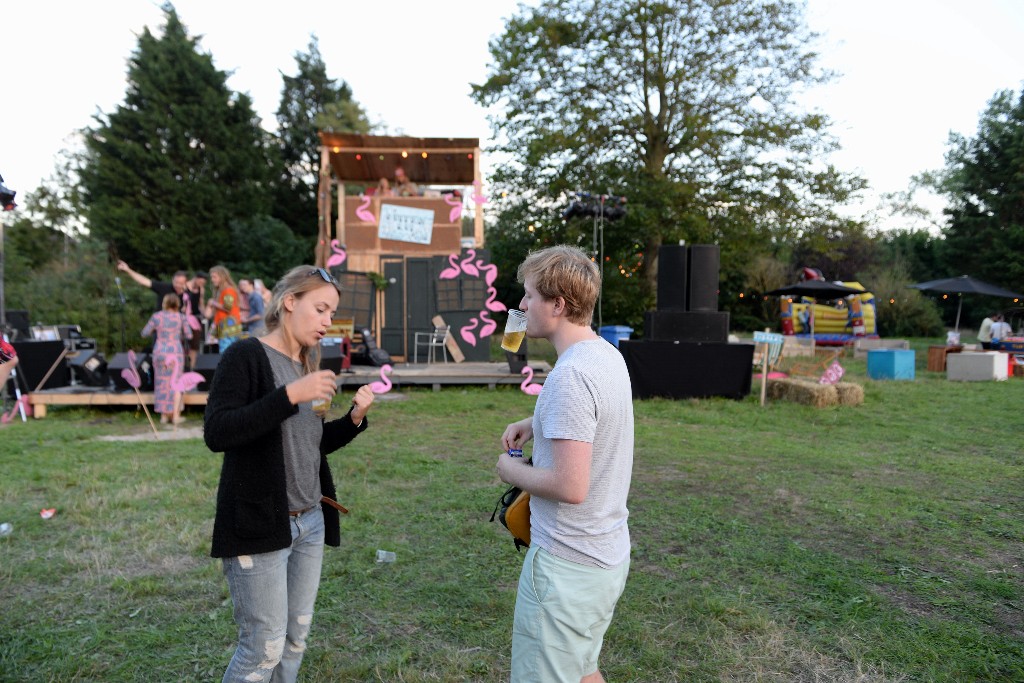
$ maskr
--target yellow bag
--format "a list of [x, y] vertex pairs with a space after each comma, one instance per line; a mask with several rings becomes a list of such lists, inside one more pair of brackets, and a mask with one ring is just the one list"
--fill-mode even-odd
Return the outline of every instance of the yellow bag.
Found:
[[530, 494], [517, 487], [513, 486], [506, 490], [499, 500], [490, 521], [494, 521], [496, 515], [502, 524], [512, 534], [517, 550], [521, 547], [530, 547]]

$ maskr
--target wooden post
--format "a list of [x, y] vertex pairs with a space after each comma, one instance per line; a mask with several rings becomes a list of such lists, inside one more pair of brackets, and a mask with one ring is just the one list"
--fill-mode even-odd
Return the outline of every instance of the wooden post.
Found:
[[[483, 210], [482, 206], [476, 205], [474, 213], [474, 241], [476, 248], [482, 248], [484, 245], [484, 233]], [[483, 194], [483, 186], [480, 171], [480, 148], [475, 148], [473, 152], [474, 170], [474, 180], [479, 181], [478, 191]]]

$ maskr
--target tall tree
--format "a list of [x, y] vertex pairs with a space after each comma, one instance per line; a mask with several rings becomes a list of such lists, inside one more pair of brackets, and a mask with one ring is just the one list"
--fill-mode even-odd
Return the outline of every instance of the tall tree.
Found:
[[637, 263], [644, 296], [650, 296], [656, 279], [658, 246], [680, 240], [721, 244], [723, 272], [736, 268], [757, 252], [842, 225], [833, 207], [864, 187], [863, 180], [837, 171], [821, 159], [835, 147], [824, 115], [804, 112], [794, 105], [794, 92], [831, 77], [815, 68], [816, 55], [808, 46], [815, 37], [804, 25], [801, 3], [789, 0], [543, 0], [534, 8], [523, 7], [490, 46], [493, 61], [486, 81], [473, 89], [478, 103], [503, 109], [491, 122], [510, 160], [493, 177], [497, 188], [549, 215], [563, 206], [565, 193], [579, 188], [629, 196], [629, 214], [607, 236], [606, 252], [614, 263]]
[[190, 37], [172, 5], [163, 5], [165, 22], [159, 38], [145, 28], [129, 61], [128, 86], [124, 102], [111, 114], [97, 117], [98, 125], [87, 132], [85, 158], [80, 173], [91, 233], [111, 244], [117, 254], [142, 272], [165, 275], [179, 268], [206, 268], [225, 259], [231, 248], [230, 221], [268, 213], [271, 198], [267, 195], [269, 174], [264, 135], [249, 96], [228, 90], [225, 73], [215, 68], [211, 55], [199, 51], [197, 38]]
[[280, 176], [275, 186], [275, 203], [273, 215], [284, 222], [298, 235], [316, 236], [318, 232], [317, 192], [320, 163], [320, 142], [318, 134], [321, 130], [345, 133], [368, 133], [371, 127], [366, 113], [355, 100], [348, 84], [328, 77], [326, 65], [320, 52], [317, 37], [312, 35], [307, 52], [295, 54], [297, 74], [292, 76], [282, 74], [284, 84], [277, 113], [279, 151], [281, 158]]
[[1018, 96], [1011, 91], [1001, 91], [991, 99], [979, 122], [977, 134], [973, 139], [951, 133], [944, 172], [939, 174], [939, 189], [949, 200], [949, 222], [944, 232], [946, 245], [944, 251], [948, 275], [970, 274], [1014, 290], [1024, 287], [1024, 260], [1018, 256], [1024, 252], [1024, 89]]

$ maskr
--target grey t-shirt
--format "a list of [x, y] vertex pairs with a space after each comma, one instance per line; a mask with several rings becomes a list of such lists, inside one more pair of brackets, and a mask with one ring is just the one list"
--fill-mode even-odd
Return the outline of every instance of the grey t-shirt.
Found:
[[[289, 509], [293, 511], [306, 509], [319, 503], [322, 496], [319, 477], [320, 457], [319, 446], [323, 432], [323, 420], [313, 412], [310, 402], [298, 405], [298, 413], [281, 423]], [[276, 386], [283, 386], [301, 377], [302, 365], [264, 343], [264, 348], [270, 361]]]
[[634, 433], [631, 383], [623, 357], [616, 348], [601, 338], [575, 343], [562, 354], [545, 381], [533, 418], [533, 462], [535, 467], [553, 468], [552, 439], [565, 439], [592, 443], [592, 454], [589, 492], [581, 504], [569, 504], [531, 496], [531, 541], [556, 556], [580, 564], [605, 568], [617, 566], [628, 558], [630, 549], [627, 502], [633, 461]]

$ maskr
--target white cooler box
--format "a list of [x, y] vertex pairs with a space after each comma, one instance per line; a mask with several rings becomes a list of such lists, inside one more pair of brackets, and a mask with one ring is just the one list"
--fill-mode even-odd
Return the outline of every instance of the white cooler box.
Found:
[[1006, 380], [1008, 376], [1008, 369], [1007, 354], [999, 352], [991, 351], [987, 352], [964, 352], [946, 355], [947, 379], [954, 381], [981, 381]]

